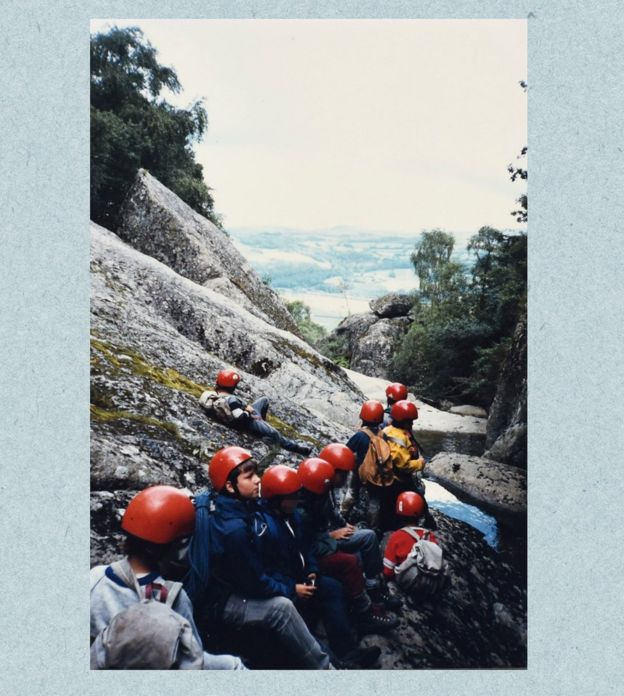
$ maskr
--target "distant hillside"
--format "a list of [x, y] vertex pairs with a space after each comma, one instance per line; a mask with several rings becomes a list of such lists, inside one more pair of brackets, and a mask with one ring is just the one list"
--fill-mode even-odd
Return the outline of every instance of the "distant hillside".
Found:
[[[260, 275], [270, 280], [272, 286], [287, 299], [300, 299], [310, 306], [313, 320], [332, 330], [346, 314], [368, 311], [368, 300], [390, 292], [399, 291], [405, 292], [418, 288], [418, 282], [409, 258], [418, 235], [417, 231], [412, 235], [341, 227], [328, 230], [302, 231], [287, 229], [228, 229], [235, 245]], [[466, 245], [471, 233], [456, 233], [458, 251], [455, 256], [459, 262], [467, 262]]]

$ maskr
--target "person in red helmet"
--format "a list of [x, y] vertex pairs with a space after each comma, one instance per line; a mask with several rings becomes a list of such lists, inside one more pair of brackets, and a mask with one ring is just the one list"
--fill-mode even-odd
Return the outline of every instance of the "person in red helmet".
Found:
[[406, 400], [408, 397], [408, 391], [406, 386], [400, 383], [396, 382], [388, 385], [385, 391], [387, 403], [386, 407], [384, 410], [384, 415], [383, 428], [391, 423], [390, 414], [391, 409], [394, 403], [401, 400]]
[[[118, 668], [149, 669], [175, 668], [180, 669], [246, 669], [240, 659], [229, 655], [212, 655], [202, 651], [202, 644], [193, 616], [193, 606], [179, 583], [166, 582], [160, 573], [160, 563], [171, 551], [173, 546], [180, 544], [194, 532], [195, 510], [190, 498], [183, 492], [170, 486], [160, 485], [145, 489], [132, 498], [123, 516], [121, 526], [125, 534], [125, 557], [107, 566], [97, 566], [91, 569], [90, 576], [91, 585], [90, 598], [91, 613], [92, 669]], [[167, 594], [175, 598], [170, 608], [187, 621], [193, 636], [186, 641], [189, 646], [199, 646], [198, 659], [190, 660], [193, 650], [180, 653], [173, 666], [158, 663], [164, 650], [140, 644], [131, 654], [125, 648], [133, 643], [132, 624], [122, 622], [121, 614], [146, 599], [155, 599], [167, 606]], [[114, 626], [110, 623], [115, 617], [119, 617]]]
[[214, 406], [214, 392], [205, 391], [200, 398], [200, 403], [206, 407], [210, 407], [218, 418], [223, 410], [224, 420], [240, 430], [265, 439], [287, 450], [306, 456], [312, 453], [312, 446], [306, 443], [300, 442], [287, 438], [275, 428], [266, 422], [269, 408], [269, 401], [266, 396], [262, 396], [252, 403], [247, 405], [234, 393], [241, 380], [241, 375], [233, 369], [223, 369], [218, 372], [215, 381], [215, 391], [217, 396], [221, 396], [224, 407], [219, 403]]
[[304, 619], [312, 626], [319, 615], [323, 622], [329, 645], [334, 654], [332, 660], [338, 667], [359, 669], [374, 664], [380, 655], [379, 648], [358, 648], [347, 611], [343, 587], [339, 581], [326, 575], [319, 575], [319, 567], [311, 546], [309, 536], [305, 534], [301, 513], [296, 509], [302, 485], [298, 470], [284, 465], [268, 467], [263, 476], [261, 483], [261, 498], [263, 503], [259, 519], [261, 525], [257, 536], [258, 544], [265, 572], [281, 584], [283, 595], [292, 600]]
[[[422, 526], [427, 512], [427, 506], [424, 497], [414, 491], [406, 491], [399, 495], [396, 502], [396, 513], [405, 526], [392, 533], [387, 543], [383, 559], [384, 575], [388, 580], [396, 580], [397, 584], [412, 595], [430, 596], [441, 589], [446, 581], [447, 571], [446, 563], [442, 558], [442, 552], [435, 534]], [[420, 546], [416, 566], [425, 561], [428, 572], [419, 572], [418, 568], [406, 569], [406, 560], [411, 555], [416, 544]]]
[[343, 505], [351, 522], [364, 521], [369, 528], [382, 532], [393, 528], [394, 518], [394, 502], [397, 494], [390, 450], [389, 446], [380, 435], [379, 430], [384, 418], [384, 407], [379, 401], [369, 400], [363, 404], [360, 411], [361, 427], [347, 442], [347, 447], [352, 450], [356, 458], [356, 468], [350, 482], [350, 487]]
[[280, 651], [290, 651], [298, 663], [310, 669], [332, 669], [330, 659], [311, 633], [297, 610], [284, 581], [272, 573], [263, 558], [258, 540], [263, 529], [258, 528], [260, 483], [256, 463], [251, 452], [240, 447], [227, 447], [220, 450], [213, 456], [208, 469], [209, 478], [217, 494], [214, 511], [210, 517], [209, 536], [212, 551], [205, 599], [202, 603], [204, 613], [214, 616], [225, 626], [244, 633], [258, 629], [269, 632], [271, 644], [279, 643]]
[[[371, 530], [358, 530], [346, 524], [337, 511], [331, 496], [334, 480], [343, 482], [344, 469], [336, 469], [326, 460], [319, 458], [303, 460], [299, 467], [299, 475], [303, 489], [301, 493], [303, 520], [306, 536], [313, 541], [313, 550], [317, 557], [320, 570], [325, 574], [337, 579], [344, 585], [354, 616], [354, 621], [360, 633], [383, 633], [398, 626], [398, 618], [383, 614], [374, 607], [366, 585], [361, 562], [356, 553], [360, 552], [366, 559], [366, 568], [375, 580], [382, 569], [381, 557], [376, 536]], [[323, 451], [342, 466], [353, 466], [354, 460], [352, 452], [346, 447], [349, 457], [334, 447]], [[341, 543], [351, 549], [340, 548]]]
[[316, 540], [319, 556], [323, 557], [321, 564], [325, 566], [336, 562], [340, 555], [354, 556], [359, 569], [360, 581], [364, 578], [365, 584], [359, 591], [365, 590], [373, 602], [382, 604], [389, 609], [398, 609], [401, 605], [400, 600], [391, 596], [381, 579], [382, 565], [382, 558], [377, 535], [370, 529], [358, 528], [348, 523], [342, 515], [336, 500], [335, 491], [345, 485], [348, 476], [355, 468], [355, 455], [346, 445], [339, 443], [331, 443], [321, 450], [319, 458], [331, 464], [334, 470], [332, 481], [328, 489], [315, 493], [304, 490], [302, 495], [306, 519], [311, 528], [311, 534]]
[[[398, 400], [392, 407], [390, 411], [391, 423], [383, 429], [383, 438], [389, 445], [392, 457], [392, 462], [399, 491], [415, 491], [425, 498], [425, 486], [422, 478], [425, 467], [425, 460], [413, 433], [413, 425], [418, 416], [417, 406], [413, 402], [406, 400]], [[425, 513], [427, 524], [432, 530], [436, 528], [435, 520], [427, 508]]]

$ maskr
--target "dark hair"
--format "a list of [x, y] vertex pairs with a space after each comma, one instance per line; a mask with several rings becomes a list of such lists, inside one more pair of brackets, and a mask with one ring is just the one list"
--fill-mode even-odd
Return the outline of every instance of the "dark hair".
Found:
[[136, 557], [142, 560], [148, 565], [155, 566], [165, 557], [172, 544], [157, 544], [126, 533], [126, 537], [124, 541], [124, 551], [125, 555]]
[[[249, 471], [253, 469], [257, 472], [258, 466], [256, 461], [252, 458], [244, 461], [232, 470], [228, 476], [225, 482], [230, 482], [233, 487], [237, 492], [237, 480], [238, 476]], [[228, 493], [224, 488], [223, 493]]]

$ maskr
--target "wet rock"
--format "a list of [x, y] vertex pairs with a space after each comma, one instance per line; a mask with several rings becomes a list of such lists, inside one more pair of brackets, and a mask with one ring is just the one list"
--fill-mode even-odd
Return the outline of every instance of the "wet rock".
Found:
[[512, 517], [526, 515], [526, 470], [484, 458], [449, 452], [441, 452], [432, 458], [427, 465], [427, 474], [454, 493], [499, 515]]

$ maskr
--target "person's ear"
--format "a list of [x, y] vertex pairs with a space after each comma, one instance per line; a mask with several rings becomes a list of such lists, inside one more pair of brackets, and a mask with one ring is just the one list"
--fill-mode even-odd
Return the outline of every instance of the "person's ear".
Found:
[[226, 481], [225, 486], [226, 487], [224, 487], [227, 492], [231, 494], [235, 494], [235, 490], [231, 482], [230, 481]]

